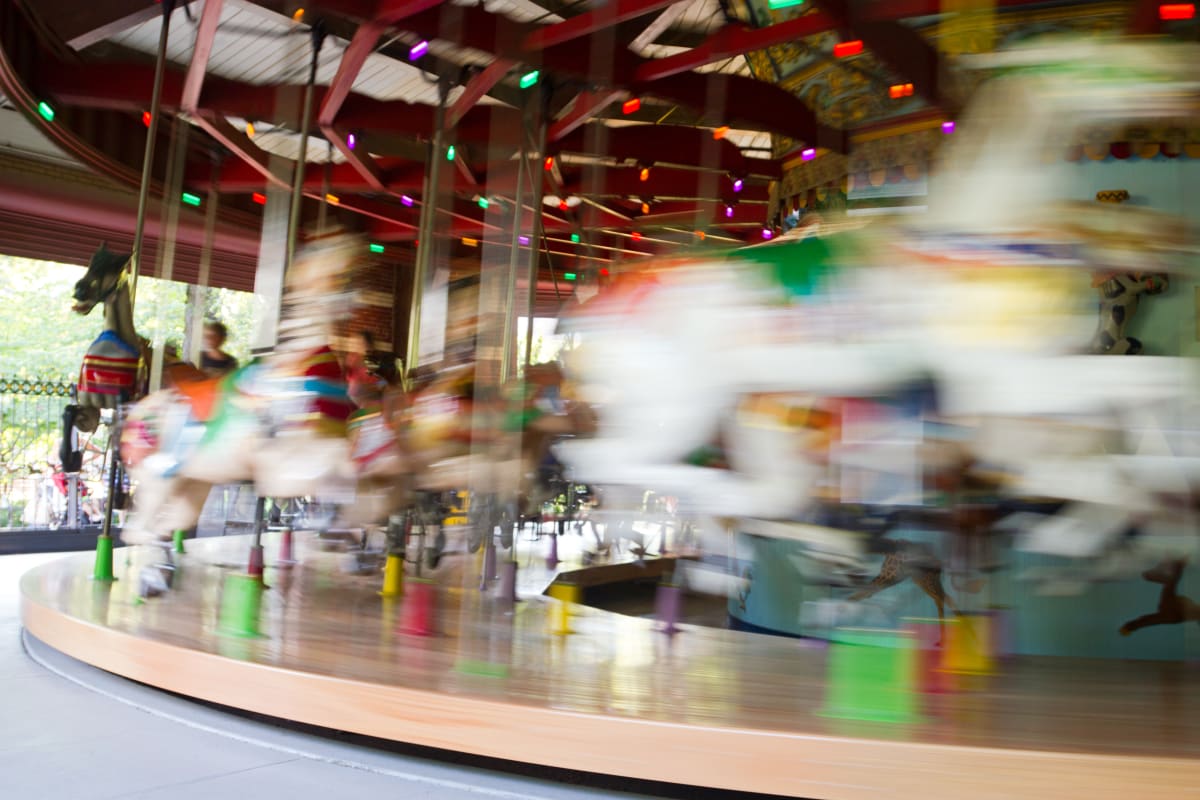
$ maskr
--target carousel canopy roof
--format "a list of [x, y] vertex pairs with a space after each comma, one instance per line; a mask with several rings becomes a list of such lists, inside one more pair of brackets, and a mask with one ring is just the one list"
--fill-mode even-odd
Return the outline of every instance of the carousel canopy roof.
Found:
[[[515, 206], [522, 125], [541, 102], [547, 118], [545, 146], [533, 146], [539, 159], [554, 158], [541, 173], [549, 201], [540, 211], [554, 251], [566, 254], [590, 243], [593, 260], [628, 258], [696, 242], [696, 230], [709, 231], [713, 242], [757, 238], [767, 217], [772, 188], [791, 159], [845, 155], [863, 133], [916, 119], [952, 119], [971, 87], [953, 67], [955, 54], [984, 51], [1044, 33], [1147, 32], [1194, 24], [1191, 20], [1162, 21], [1158, 3], [1024, 0], [744, 0], [607, 0], [490, 0], [486, 3], [432, 0], [197, 0], [175, 3], [169, 19], [162, 112], [189, 123], [183, 168], [174, 173], [186, 192], [220, 191], [222, 219], [233, 225], [252, 224], [267, 187], [287, 188], [303, 135], [307, 135], [305, 195], [382, 242], [411, 242], [415, 237], [440, 92], [446, 91], [445, 141], [456, 149], [439, 199], [438, 234], [471, 242], [497, 233], [494, 203], [512, 210], [506, 226], [531, 227], [533, 208]], [[137, 184], [165, 4], [141, 0], [2, 0], [0, 88], [60, 149], [117, 182]], [[314, 28], [327, 34], [316, 58], [313, 112], [309, 129], [301, 132], [300, 107], [314, 52]], [[168, 178], [171, 125], [160, 125], [156, 178]]]

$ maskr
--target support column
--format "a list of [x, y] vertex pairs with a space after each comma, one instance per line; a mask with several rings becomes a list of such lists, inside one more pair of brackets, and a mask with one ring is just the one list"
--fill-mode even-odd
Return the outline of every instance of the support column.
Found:
[[[436, 248], [434, 228], [441, 172], [446, 155], [446, 144], [443, 132], [449, 84], [444, 81], [439, 84], [440, 101], [435, 114], [434, 130], [429, 149], [418, 230], [418, 244], [413, 286], [407, 351], [405, 361], [406, 376], [424, 361], [439, 361], [443, 349], [447, 297], [431, 298], [427, 305], [425, 296], [431, 276], [431, 266]], [[440, 318], [441, 332], [432, 330]]]
[[[172, 121], [167, 159], [168, 163], [160, 214], [160, 228], [161, 234], [159, 239], [157, 276], [160, 280], [169, 281], [174, 280], [174, 268], [177, 234], [181, 204], [179, 189], [182, 184], [185, 169], [190, 125], [176, 116]], [[164, 363], [165, 341], [161, 326], [157, 326], [157, 334], [152, 342], [152, 359], [149, 386], [151, 392], [157, 392], [161, 387]], [[162, 310], [155, 307], [155, 316], [161, 316]]]
[[203, 325], [207, 311], [207, 305], [213, 247], [215, 243], [215, 227], [219, 205], [219, 161], [214, 157], [212, 181], [206, 199], [205, 231], [196, 283], [188, 287], [188, 295], [186, 311], [185, 336], [181, 352], [181, 358], [199, 366], [203, 345]]
[[[536, 299], [543, 241], [543, 206], [545, 177], [542, 170], [530, 168], [526, 172], [526, 177], [530, 183], [530, 198], [533, 211], [532, 218], [530, 257], [527, 276], [528, 282], [527, 325], [524, 359], [524, 365], [527, 370], [530, 365], [532, 357], [533, 325], [536, 309]], [[534, 109], [532, 138], [528, 129], [521, 134], [525, 140], [532, 139], [528, 146], [530, 156], [537, 160], [544, 159], [547, 127], [546, 98], [543, 93]]]
[[520, 260], [521, 219], [523, 215], [523, 207], [525, 174], [533, 171], [528, 162], [528, 138], [527, 134], [528, 110], [522, 115], [522, 128], [518, 153], [518, 172], [515, 196], [510, 248], [510, 255], [505, 296], [505, 314], [503, 350], [500, 378], [503, 386], [512, 378], [516, 371], [517, 297], [516, 289]]
[[301, 135], [298, 157], [295, 165], [290, 210], [286, 256], [286, 264], [289, 269], [294, 260], [296, 242], [299, 233], [303, 196], [303, 187], [307, 154], [308, 136], [312, 114], [313, 96], [319, 57], [326, 35], [323, 20], [317, 20], [311, 31], [311, 45], [312, 49], [309, 76], [305, 91], [302, 109], [297, 129]]
[[149, 192], [152, 179], [154, 154], [161, 108], [161, 90], [165, 68], [167, 44], [169, 39], [170, 21], [175, 5], [175, 0], [162, 0], [162, 25], [160, 32], [150, 110], [150, 124], [148, 128], [138, 202], [133, 251], [133, 266], [130, 281], [130, 293], [131, 305], [135, 305], [138, 274], [143, 253], [145, 219], [149, 201]]
[[[269, 184], [266, 193], [267, 199], [263, 214], [263, 222], [254, 290], [258, 307], [258, 324], [250, 346], [256, 355], [270, 351], [276, 344], [281, 310], [287, 255], [289, 216], [289, 191]], [[286, 160], [272, 155], [271, 160], [272, 168], [282, 167]]]

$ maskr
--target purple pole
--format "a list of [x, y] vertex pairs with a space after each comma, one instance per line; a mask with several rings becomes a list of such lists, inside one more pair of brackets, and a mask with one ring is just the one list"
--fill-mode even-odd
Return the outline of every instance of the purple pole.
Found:
[[658, 630], [672, 636], [680, 630], [677, 626], [682, 599], [681, 586], [664, 583], [658, 586], [656, 597], [656, 615], [659, 625]]
[[515, 559], [508, 559], [501, 564], [500, 575], [500, 591], [499, 596], [502, 601], [507, 602], [516, 602], [517, 598], [516, 586], [517, 570], [517, 563]]
[[548, 569], [555, 569], [559, 563], [558, 552], [558, 535], [556, 529], [550, 536], [550, 540], [549, 553], [546, 559], [546, 565]]

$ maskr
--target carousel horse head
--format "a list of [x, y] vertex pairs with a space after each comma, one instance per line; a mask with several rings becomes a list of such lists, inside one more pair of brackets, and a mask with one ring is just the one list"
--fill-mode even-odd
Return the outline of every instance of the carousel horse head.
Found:
[[125, 269], [132, 255], [113, 253], [102, 243], [91, 259], [86, 273], [76, 284], [73, 294], [73, 311], [85, 316], [97, 305], [104, 305], [104, 329], [85, 354], [78, 382], [78, 401], [81, 411], [76, 420], [76, 427], [83, 432], [94, 431], [99, 422], [99, 409], [116, 408], [120, 403], [135, 399], [145, 391], [149, 350], [148, 343], [139, 337], [134, 327], [132, 310]]
[[306, 245], [299, 252], [287, 275], [278, 330], [278, 339], [274, 358], [286, 362], [292, 357], [307, 358], [312, 351], [328, 347], [337, 322], [349, 318], [352, 311], [354, 295], [350, 288], [350, 281], [356, 261], [355, 255], [365, 250], [359, 237], [340, 233], [322, 237]]
[[121, 278], [130, 259], [130, 254], [113, 253], [107, 249], [106, 244], [102, 243], [92, 257], [85, 275], [76, 283], [73, 294], [73, 311], [85, 316], [98, 304], [103, 303], [113, 296], [121, 284]]

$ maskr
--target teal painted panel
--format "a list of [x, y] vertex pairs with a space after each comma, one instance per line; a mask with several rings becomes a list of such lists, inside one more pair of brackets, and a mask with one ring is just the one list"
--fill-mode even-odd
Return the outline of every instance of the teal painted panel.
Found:
[[[1085, 161], [1059, 164], [1058, 168], [1065, 200], [1093, 200], [1098, 191], [1124, 189], [1130, 192], [1129, 204], [1181, 216], [1200, 228], [1200, 160], [1183, 159], [1165, 160]], [[1145, 299], [1128, 328], [1129, 335], [1141, 339], [1149, 355], [1200, 355], [1200, 344], [1196, 336], [1195, 284], [1175, 281], [1164, 295]]]
[[[991, 574], [987, 582], [975, 592], [957, 589], [946, 576], [942, 583], [952, 602], [963, 612], [978, 612], [997, 607], [1009, 609], [1007, 635], [1013, 654], [1115, 659], [1178, 660], [1200, 657], [1200, 624], [1148, 627], [1125, 637], [1118, 634], [1122, 623], [1156, 610], [1162, 585], [1137, 579], [1085, 584], [1079, 594], [1057, 596], [1041, 593], [1033, 582], [1021, 579], [1032, 570], [1067, 567], [1065, 560], [1008, 550], [1000, 555], [1006, 567]], [[868, 600], [852, 603], [846, 600], [856, 589], [816, 583], [823, 569], [801, 543], [743, 535], [738, 539], [742, 571], [749, 570], [749, 593], [729, 598], [729, 615], [745, 623], [786, 634], [831, 639], [838, 627], [857, 626], [900, 630], [906, 618], [934, 618], [937, 610], [932, 600], [910, 581], [882, 591]], [[1200, 601], [1200, 566], [1185, 571], [1178, 593]], [[906, 531], [896, 536], [912, 541], [938, 542], [937, 533]], [[868, 580], [878, 573], [883, 557], [875, 557], [865, 564]]]

